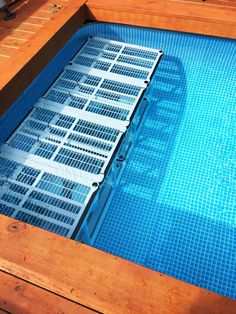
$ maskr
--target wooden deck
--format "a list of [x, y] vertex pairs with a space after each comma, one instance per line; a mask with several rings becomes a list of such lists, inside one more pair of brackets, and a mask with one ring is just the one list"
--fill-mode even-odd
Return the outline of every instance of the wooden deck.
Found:
[[[0, 313], [98, 313], [151, 313], [192, 314], [205, 313], [232, 314], [236, 313], [236, 301], [231, 300], [169, 277], [89, 247], [3, 216], [0, 216]], [[157, 1], [139, 0], [122, 0], [118, 1], [104, 0], [55, 0], [22, 0], [12, 8], [17, 14], [16, 19], [5, 23], [1, 18], [4, 14], [0, 13], [0, 115], [10, 106], [78, 28], [87, 20], [122, 23], [227, 37], [236, 39], [236, 0], [161, 0]]]
[[[6, 22], [0, 19], [0, 29], [4, 28], [1, 37], [3, 42], [10, 41], [9, 35], [14, 31], [14, 34], [20, 30], [25, 29], [32, 29], [31, 37], [27, 38], [23, 44], [18, 37], [14, 42], [13, 48], [6, 47], [2, 47], [0, 41], [0, 48], [5, 49], [1, 54], [5, 54], [5, 58], [0, 66], [0, 98], [1, 102], [0, 111], [0, 116], [24, 90], [40, 72], [51, 59], [63, 46], [77, 29], [85, 22], [86, 18], [85, 13], [84, 0], [62, 0], [56, 1], [57, 5], [64, 4], [62, 9], [52, 9], [53, 1], [43, 0], [27, 0], [29, 1], [18, 2], [15, 11], [17, 15], [16, 19]], [[50, 13], [51, 9], [57, 11], [54, 15]], [[44, 18], [36, 17], [39, 15], [44, 15]], [[48, 8], [48, 11], [42, 10], [42, 8]]]
[[225, 37], [236, 38], [236, 0], [227, 1], [207, 0], [206, 1], [198, 0], [191, 1], [185, 0], [160, 0], [154, 1], [144, 0], [140, 1], [132, 0], [115, 1], [105, 0], [89, 0], [87, 4], [90, 14], [90, 18], [110, 22], [122, 23], [149, 27], [165, 29], [219, 36]]
[[[189, 314], [210, 313], [235, 314], [236, 301], [231, 300], [137, 265], [90, 247], [31, 226], [21, 222], [17, 222], [7, 217], [1, 217], [0, 224], [0, 273], [1, 280], [0, 291], [0, 308], [15, 313], [37, 313], [53, 313], [68, 306], [64, 313], [92, 313], [96, 311], [103, 313], [118, 314], [130, 313], [161, 314], [165, 313], [174, 314]], [[46, 310], [40, 312], [39, 305], [52, 309], [55, 303], [55, 310], [51, 312]], [[80, 309], [81, 306], [89, 307]]]

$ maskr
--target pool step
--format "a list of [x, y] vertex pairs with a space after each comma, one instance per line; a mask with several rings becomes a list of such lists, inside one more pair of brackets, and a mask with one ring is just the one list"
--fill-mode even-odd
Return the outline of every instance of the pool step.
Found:
[[60, 75], [46, 93], [40, 98], [26, 118], [6, 142], [0, 148], [0, 212], [67, 237], [71, 237], [91, 243], [93, 235], [97, 233], [100, 217], [104, 217], [105, 209], [115, 190], [116, 185], [122, 173], [122, 166], [135, 140], [140, 122], [147, 105], [147, 100], [144, 96], [152, 76], [162, 55], [162, 51], [145, 48], [100, 38], [89, 38], [69, 64], [65, 67]]

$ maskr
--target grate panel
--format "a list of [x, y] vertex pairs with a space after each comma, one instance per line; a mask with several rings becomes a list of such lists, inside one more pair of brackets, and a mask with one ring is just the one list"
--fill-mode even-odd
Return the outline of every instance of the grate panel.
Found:
[[91, 48], [89, 47], [84, 47], [86, 48], [82, 49], [81, 53], [83, 54], [87, 54], [93, 56], [98, 56], [100, 54], [100, 50]]
[[35, 120], [43, 122], [47, 124], [48, 125], [50, 124], [55, 125], [68, 129], [71, 127], [75, 120], [75, 118], [70, 116], [65, 115], [48, 110], [43, 108], [37, 107], [33, 112], [30, 117], [30, 118], [34, 118]]
[[144, 70], [137, 69], [129, 67], [128, 67], [121, 65], [114, 64], [112, 68], [111, 67], [111, 72], [117, 74], [121, 75], [145, 80], [148, 79], [149, 75], [149, 72]]
[[79, 120], [74, 129], [76, 131], [82, 133], [108, 141], [113, 142], [115, 142], [119, 134], [119, 131], [115, 129], [111, 128], [101, 125], [83, 120]]
[[95, 113], [101, 115], [105, 116], [119, 120], [125, 121], [127, 118], [129, 114], [129, 110], [127, 110], [120, 108], [112, 106], [98, 102], [94, 101], [91, 101], [86, 109], [87, 111]]
[[36, 153], [32, 152], [36, 155], [42, 157], [46, 159], [51, 159], [51, 156], [52, 158], [54, 152], [56, 151], [57, 147], [58, 146], [47, 143], [41, 143], [43, 142], [39, 143], [39, 146], [35, 152]]
[[135, 103], [135, 98], [113, 92], [112, 92], [105, 90], [98, 90], [96, 93], [96, 97], [99, 98], [101, 98], [101, 100], [111, 100], [120, 104], [134, 105]]
[[115, 59], [117, 55], [115, 53], [105, 52], [101, 52], [100, 57], [101, 55], [101, 58], [105, 59], [114, 60]]
[[47, 126], [45, 124], [31, 120], [26, 120], [22, 127], [20, 129], [21, 132], [35, 136], [40, 136], [47, 128]]
[[65, 79], [78, 82], [82, 79], [83, 75], [82, 73], [72, 70], [68, 70], [64, 71], [64, 72], [61, 77], [64, 79]]
[[62, 92], [64, 91], [60, 91], [53, 89], [52, 88], [46, 98], [47, 99], [54, 102], [62, 104], [64, 104], [68, 97], [68, 93]]
[[72, 90], [72, 91], [76, 89], [77, 85], [77, 83], [70, 81], [62, 79], [59, 79], [56, 84], [55, 87], [60, 90], [61, 88], [64, 89], [68, 90]]
[[[52, 89], [45, 98], [47, 100], [51, 101], [56, 104], [59, 104], [69, 106], [78, 109], [83, 109], [87, 102], [87, 99], [77, 96], [73, 95], [66, 91], [59, 91], [55, 89]], [[92, 80], [91, 83], [90, 85], [92, 85]]]
[[[59, 222], [62, 222], [69, 225], [73, 225], [74, 221], [75, 220], [67, 215], [63, 214], [62, 214], [57, 211], [50, 209], [48, 207], [49, 204], [45, 203], [38, 202], [38, 201], [35, 203], [34, 204], [35, 200], [34, 198], [32, 199], [29, 198], [23, 205], [23, 207], [33, 213], [39, 214], [43, 216], [51, 218]], [[47, 196], [45, 196], [44, 198], [43, 196], [43, 201], [47, 201]], [[31, 195], [32, 198], [35, 195]]]
[[122, 47], [122, 45], [114, 44], [107, 44], [106, 46], [106, 50], [118, 53], [121, 49]]
[[57, 147], [58, 146], [47, 143], [42, 142], [28, 136], [26, 136], [22, 134], [16, 134], [9, 143], [9, 146], [16, 149], [33, 154], [48, 159], [50, 159], [55, 151]]
[[0, 213], [4, 215], [11, 216], [14, 214], [15, 210], [12, 208], [4, 204], [1, 204], [0, 202]]
[[95, 60], [87, 57], [81, 56], [79, 56], [74, 62], [79, 65], [89, 67], [91, 67], [94, 61]]
[[47, 230], [63, 235], [71, 234], [76, 226], [88, 199], [91, 197], [91, 187], [47, 173], [40, 175], [41, 171], [28, 167], [24, 166], [19, 163], [0, 157], [0, 213], [15, 217], [18, 219], [25, 221], [34, 225], [43, 227], [47, 226]]
[[159, 53], [158, 52], [146, 51], [145, 52], [145, 48], [143, 49], [134, 48], [130, 47], [124, 47], [122, 54], [135, 57], [142, 58], [150, 60], [156, 60], [156, 57], [157, 59]]
[[97, 86], [101, 81], [102, 79], [98, 77], [92, 75], [88, 75], [85, 77], [84, 84], [85, 84], [93, 86]]
[[45, 139], [56, 143], [60, 143], [65, 136], [66, 132], [60, 129], [46, 125], [41, 122], [37, 122], [33, 120], [26, 120], [23, 124], [21, 128], [19, 129], [21, 133], [29, 134], [36, 137], [41, 139], [41, 140]]
[[42, 228], [49, 231], [54, 232], [63, 236], [67, 236], [70, 230], [70, 229], [51, 222], [45, 219], [41, 218], [38, 217], [31, 214], [26, 213], [22, 211], [19, 211], [16, 216], [16, 219], [20, 220], [27, 223], [34, 225], [34, 226]]
[[95, 62], [94, 63], [94, 68], [104, 71], [108, 71], [109, 67], [110, 69], [111, 63], [103, 61], [97, 61]]
[[91, 87], [82, 85], [83, 84], [79, 84], [76, 89], [76, 92], [83, 94], [90, 95], [92, 95], [95, 89]]
[[102, 41], [94, 39], [91, 40], [86, 43], [87, 46], [92, 47], [98, 49], [103, 49], [105, 47], [106, 43]]
[[9, 143], [9, 146], [13, 148], [17, 149], [27, 152], [33, 151], [31, 150], [35, 149], [35, 144], [37, 144], [37, 140], [30, 137], [26, 136], [22, 134], [16, 134]]
[[129, 56], [120, 55], [117, 60], [119, 62], [126, 63], [128, 64], [137, 66], [150, 69], [153, 67], [154, 64], [155, 63], [150, 61], [138, 58], [129, 57]]
[[76, 147], [82, 144], [89, 147], [91, 149], [98, 149], [102, 151], [109, 152], [111, 151], [113, 146], [102, 141], [97, 140], [88, 137], [75, 134], [70, 134], [68, 138], [68, 144], [65, 145], [69, 145], [73, 147], [73, 145]]
[[[73, 200], [79, 203], [84, 204], [86, 199], [88, 196], [91, 190], [89, 187], [81, 184], [76, 183], [73, 181], [58, 177], [54, 175], [46, 173], [44, 173], [40, 181], [38, 182], [37, 187], [45, 191], [64, 197], [68, 199]], [[76, 208], [71, 208], [70, 211], [74, 213], [78, 213], [78, 206], [74, 207]]]
[[104, 164], [104, 161], [87, 155], [64, 148], [61, 148], [54, 160], [62, 164], [78, 169], [94, 174], [99, 174]]
[[85, 106], [87, 102], [87, 99], [76, 96], [71, 96], [71, 99], [69, 103], [68, 102], [68, 106], [75, 107], [73, 108], [79, 109], [83, 109]]
[[101, 89], [102, 88], [109, 90], [114, 91], [125, 94], [134, 96], [138, 96], [141, 90], [142, 90], [140, 87], [129, 84], [124, 83], [120, 82], [113, 81], [111, 80], [105, 79], [101, 85]]
[[33, 185], [37, 178], [40, 173], [40, 170], [39, 170], [24, 166], [18, 174], [16, 180], [16, 181], [29, 185]]
[[38, 108], [37, 107], [33, 113], [32, 113], [31, 117], [35, 119], [36, 120], [41, 121], [47, 123], [47, 124], [51, 122], [51, 120], [55, 117], [55, 113], [46, 109]]

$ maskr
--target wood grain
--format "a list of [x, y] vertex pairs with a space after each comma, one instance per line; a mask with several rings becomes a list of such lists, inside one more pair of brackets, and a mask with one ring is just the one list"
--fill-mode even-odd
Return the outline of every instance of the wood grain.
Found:
[[236, 9], [231, 7], [221, 7], [214, 5], [208, 5], [203, 2], [201, 4], [189, 1], [180, 1], [160, 0], [154, 1], [144, 0], [140, 1], [132, 0], [123, 0], [111, 2], [110, 0], [90, 0], [86, 3], [88, 7], [101, 8], [118, 11], [127, 12], [131, 12], [128, 10], [132, 9], [132, 12], [170, 17], [175, 17], [180, 18], [200, 20], [207, 21], [222, 21], [227, 24], [236, 22]]
[[145, 0], [141, 1], [129, 0], [123, 0], [112, 2], [109, 0], [89, 0], [86, 4], [89, 10], [89, 19], [99, 21], [121, 23], [125, 24], [173, 30], [210, 35], [232, 38], [236, 38], [236, 7], [225, 4], [224, 6], [214, 1], [211, 4], [207, 1], [203, 2], [182, 0], [163, 0], [151, 1]]
[[[47, 23], [37, 32], [25, 43], [19, 47], [18, 45], [13, 46], [7, 45], [0, 47], [4, 49], [14, 49], [18, 52], [12, 52], [9, 59], [2, 63], [0, 71], [0, 96], [1, 102], [0, 111], [0, 115], [3, 114], [16, 98], [19, 97], [32, 81], [42, 70], [55, 55], [64, 45], [78, 28], [78, 27], [82, 25], [86, 19], [84, 6], [85, 0], [71, 0]], [[17, 59], [17, 62], [13, 62], [13, 58]]]
[[97, 312], [86, 308], [76, 303], [58, 296], [41, 288], [35, 286], [13, 276], [0, 271], [0, 308], [5, 311], [16, 314], [43, 314], [47, 313], [54, 314], [62, 313], [79, 314], [77, 313], [86, 314], [93, 314]]
[[0, 224], [0, 269], [4, 271], [69, 299], [99, 311], [112, 314], [121, 313], [146, 313], [192, 314], [196, 313], [235, 314], [236, 306], [236, 300], [231, 300], [143, 267], [79, 243], [14, 220], [1, 215]]

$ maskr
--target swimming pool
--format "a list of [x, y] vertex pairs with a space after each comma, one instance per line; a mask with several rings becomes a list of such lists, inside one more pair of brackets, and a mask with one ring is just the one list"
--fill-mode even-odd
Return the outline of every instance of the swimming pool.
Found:
[[[138, 143], [134, 149], [127, 164], [121, 180], [95, 243], [96, 247], [175, 277], [230, 297], [236, 298], [236, 180], [235, 150], [236, 146], [235, 129], [236, 118], [235, 101], [235, 82], [236, 46], [235, 41], [173, 32], [129, 27], [125, 26], [98, 23], [85, 25], [72, 39], [31, 86], [27, 106], [22, 110], [20, 98], [4, 116], [4, 137], [8, 137], [12, 130], [11, 124], [16, 125], [30, 109], [32, 104], [47, 88], [63, 67], [79, 48], [87, 37], [92, 35], [164, 50], [165, 55], [155, 76], [146, 119], [140, 134]], [[38, 84], [44, 80], [45, 85]], [[12, 120], [13, 113], [15, 121]]]

